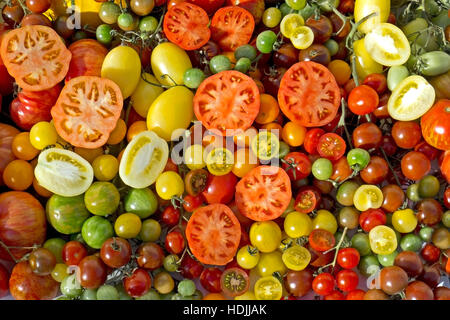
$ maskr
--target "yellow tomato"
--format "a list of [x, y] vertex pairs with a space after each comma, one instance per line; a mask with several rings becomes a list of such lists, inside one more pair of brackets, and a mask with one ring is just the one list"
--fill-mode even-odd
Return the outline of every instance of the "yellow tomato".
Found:
[[255, 291], [255, 296], [257, 300], [280, 300], [282, 296], [283, 292], [283, 286], [281, 282], [276, 278], [271, 275], [264, 277], [260, 278], [255, 284], [254, 293]]
[[116, 220], [114, 226], [115, 231], [118, 236], [126, 239], [135, 238], [139, 233], [141, 229], [142, 223], [138, 215], [131, 213], [124, 213], [119, 216]]
[[335, 217], [330, 211], [321, 209], [323, 210], [318, 211], [316, 216], [313, 220], [312, 222], [314, 230], [315, 229], [323, 229], [328, 231], [332, 233], [333, 235], [337, 230], [338, 226], [337, 221]]
[[237, 177], [241, 178], [246, 175], [249, 171], [258, 166], [258, 161], [256, 157], [253, 152], [250, 152], [248, 148], [244, 148], [237, 150], [237, 151], [234, 156], [235, 156], [234, 165], [232, 171]]
[[365, 211], [369, 209], [375, 209], [380, 208], [383, 202], [383, 195], [381, 189], [375, 185], [362, 185], [355, 191], [353, 199], [353, 203], [356, 209], [360, 211]]
[[289, 145], [295, 147], [297, 147], [303, 144], [305, 137], [307, 129], [304, 127], [294, 122], [290, 121], [285, 124], [285, 125], [282, 130], [282, 137], [283, 141], [287, 143]]
[[284, 221], [284, 229], [287, 235], [292, 238], [297, 238], [303, 236], [308, 236], [313, 229], [313, 223], [310, 217], [307, 214], [294, 211], [287, 214], [287, 215]]
[[183, 77], [186, 70], [192, 68], [191, 62], [186, 52], [175, 44], [168, 42], [164, 42], [155, 47], [152, 52], [151, 59], [151, 66], [155, 76], [161, 84], [168, 86], [172, 86], [176, 84], [184, 84]]
[[303, 247], [298, 245], [294, 245], [283, 252], [282, 257], [283, 262], [287, 268], [291, 270], [298, 271], [305, 269], [308, 265], [311, 259], [310, 251]]
[[194, 95], [190, 90], [183, 86], [175, 86], [165, 91], [155, 99], [148, 111], [147, 118], [147, 125], [148, 129], [154, 132], [166, 141], [170, 141], [178, 138], [183, 134], [185, 129], [189, 126], [193, 117], [193, 99]]
[[364, 45], [364, 39], [360, 39], [353, 43], [354, 54], [356, 58], [355, 62], [356, 64], [356, 68], [357, 74], [360, 79], [364, 79], [368, 75], [374, 73], [383, 73], [383, 66], [375, 61], [370, 55], [367, 51]]
[[271, 252], [277, 249], [281, 242], [281, 230], [279, 226], [275, 222], [271, 221], [264, 221], [262, 222], [254, 222], [250, 229], [249, 235], [251, 244], [257, 248], [261, 252], [266, 253]]
[[369, 235], [370, 246], [372, 250], [375, 254], [380, 254], [385, 255], [390, 254], [396, 250], [397, 246], [397, 238], [394, 230], [384, 225], [379, 225], [370, 230]]
[[252, 291], [249, 290], [243, 294], [239, 296], [234, 297], [234, 300], [256, 300], [256, 296], [255, 295]]
[[260, 254], [258, 250], [250, 245], [246, 245], [246, 246], [240, 248], [237, 253], [236, 258], [236, 260], [239, 265], [240, 266], [245, 269], [251, 269], [255, 267], [258, 263], [260, 258]]
[[282, 253], [277, 250], [269, 253], [262, 253], [258, 262], [257, 267], [258, 272], [261, 277], [270, 276], [275, 272], [279, 272], [282, 276], [288, 271], [282, 259]]
[[119, 168], [119, 162], [116, 157], [109, 154], [104, 155], [100, 155], [93, 161], [92, 165], [96, 179], [100, 181], [109, 181], [113, 179], [117, 175]]
[[115, 82], [120, 88], [124, 99], [129, 98], [136, 88], [141, 78], [141, 62], [139, 56], [135, 50], [128, 46], [118, 46], [109, 51], [103, 62], [101, 72], [101, 76]]
[[132, 105], [136, 112], [141, 116], [145, 118], [147, 115], [149, 109], [155, 99], [164, 91], [162, 87], [156, 85], [150, 84], [152, 83], [159, 84], [158, 80], [152, 75], [148, 73], [144, 73], [141, 77], [137, 86], [131, 96]]
[[356, 0], [354, 7], [354, 17], [356, 22], [361, 20], [365, 17], [373, 13], [376, 13], [376, 15], [370, 18], [361, 24], [358, 29], [363, 33], [367, 33], [374, 28], [377, 24], [382, 23], [387, 21], [390, 13], [390, 0]]
[[194, 170], [203, 168], [207, 165], [206, 164], [204, 160], [204, 148], [202, 145], [198, 144], [193, 144], [188, 147], [185, 152], [184, 156], [184, 160], [186, 165], [189, 169]]
[[401, 233], [408, 233], [412, 232], [416, 228], [418, 221], [412, 209], [405, 209], [403, 210], [399, 210], [394, 212], [392, 218], [392, 224], [395, 229], [396, 230]]

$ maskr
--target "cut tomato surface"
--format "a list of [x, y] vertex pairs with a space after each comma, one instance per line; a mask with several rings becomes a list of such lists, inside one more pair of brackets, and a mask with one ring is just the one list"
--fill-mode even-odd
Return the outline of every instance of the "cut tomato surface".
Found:
[[222, 50], [227, 51], [233, 51], [242, 45], [247, 44], [250, 40], [255, 27], [255, 22], [252, 14], [248, 11], [237, 6], [228, 6], [220, 9], [213, 16], [211, 23], [211, 36], [214, 41], [218, 43]]
[[204, 80], [198, 88], [194, 97], [194, 112], [196, 116], [209, 131], [214, 129], [223, 135], [234, 135], [240, 130], [244, 131], [250, 127], [259, 113], [260, 105], [260, 96], [258, 88], [253, 79], [241, 72], [229, 70], [220, 72]]
[[51, 112], [56, 130], [61, 137], [74, 146], [93, 149], [104, 145], [107, 141], [111, 132], [115, 127], [120, 115], [123, 105], [123, 98], [120, 89], [113, 81], [103, 78], [92, 76], [82, 76], [71, 79], [67, 82]]
[[255, 168], [250, 171], [239, 181], [236, 187], [235, 201], [240, 213], [253, 220], [258, 221], [266, 221], [276, 219], [285, 211], [289, 204], [292, 196], [291, 185], [288, 174], [281, 168], [276, 166], [269, 166], [263, 165]]
[[310, 61], [303, 61], [295, 64], [286, 71], [281, 81], [278, 96], [279, 105], [283, 113], [292, 121], [307, 127], [316, 127], [325, 125], [331, 122], [335, 117], [340, 105], [341, 96], [339, 87], [332, 73], [324, 66], [318, 63]]
[[10, 75], [14, 77], [18, 85], [26, 90], [33, 91], [42, 91], [53, 87], [58, 83], [62, 81], [67, 74], [72, 54], [66, 47], [58, 34], [52, 29], [48, 27], [39, 25], [29, 25], [10, 31], [3, 35], [0, 52], [3, 61]]
[[212, 204], [200, 208], [194, 211], [187, 224], [186, 231], [187, 240], [192, 253], [201, 263], [213, 265], [225, 265], [232, 260], [238, 248], [241, 236], [241, 227], [239, 221], [229, 207], [223, 204]]
[[209, 18], [205, 10], [198, 6], [187, 2], [182, 2], [170, 8], [164, 18], [163, 29], [165, 34], [170, 41], [175, 44], [186, 50], [193, 50], [198, 49], [207, 43], [211, 35], [211, 31], [208, 27], [209, 22]]

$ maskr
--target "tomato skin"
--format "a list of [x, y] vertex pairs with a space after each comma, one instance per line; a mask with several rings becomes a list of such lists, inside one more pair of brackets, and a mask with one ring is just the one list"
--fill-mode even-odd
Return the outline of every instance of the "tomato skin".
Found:
[[334, 133], [326, 133], [320, 137], [317, 147], [318, 152], [321, 157], [326, 158], [332, 161], [338, 160], [344, 155], [346, 148], [346, 143], [344, 139], [338, 135]]
[[68, 241], [64, 246], [62, 252], [62, 258], [65, 264], [69, 266], [72, 265], [78, 265], [81, 261], [83, 258], [87, 256], [88, 252], [85, 247], [81, 242], [77, 241]]
[[388, 19], [390, 11], [390, 0], [355, 0], [354, 9], [354, 14], [356, 23], [364, 18], [374, 12], [377, 12], [378, 14], [370, 18], [360, 25], [358, 29], [363, 33], [367, 33], [376, 25], [381, 22], [386, 22]]
[[181, 262], [180, 267], [180, 273], [184, 278], [191, 279], [195, 279], [199, 277], [202, 273], [204, 269], [204, 266], [196, 260], [195, 260], [188, 255], [186, 256], [185, 256]]
[[420, 253], [424, 260], [430, 263], [434, 263], [434, 262], [438, 261], [441, 253], [440, 249], [435, 246], [431, 243], [427, 243], [422, 249]]
[[200, 282], [203, 288], [212, 293], [219, 293], [223, 290], [221, 288], [221, 284], [220, 280], [222, 275], [222, 271], [218, 268], [214, 267], [210, 267], [204, 269], [200, 276]]
[[142, 296], [150, 290], [152, 284], [152, 280], [148, 272], [141, 268], [137, 268], [131, 276], [127, 277], [123, 280], [123, 284], [126, 291], [130, 296], [136, 298]]
[[126, 239], [118, 238], [119, 237], [114, 237], [105, 241], [102, 246], [100, 253], [100, 257], [105, 264], [109, 267], [114, 268], [118, 268], [128, 263], [131, 258], [132, 249], [129, 243]]
[[238, 6], [245, 9], [251, 13], [254, 19], [256, 26], [261, 20], [262, 16], [265, 9], [265, 1], [263, 0], [226, 0], [226, 4], [232, 6]]
[[34, 273], [29, 265], [28, 261], [22, 261], [15, 265], [11, 273], [9, 281], [9, 287], [12, 297], [17, 300], [50, 300], [56, 297], [59, 287], [59, 283], [54, 280], [51, 276], [52, 275], [40, 276]]
[[209, 15], [213, 13], [224, 4], [225, 0], [188, 0], [188, 2], [196, 5], [204, 9]]
[[84, 288], [91, 289], [95, 289], [99, 287], [106, 281], [107, 273], [106, 266], [100, 258], [95, 255], [91, 255], [83, 258], [78, 265], [79, 269], [80, 283]]
[[447, 181], [449, 184], [450, 182], [450, 151], [446, 151], [442, 156], [442, 160], [440, 164], [440, 167], [441, 173]]
[[368, 114], [372, 112], [377, 108], [379, 101], [379, 97], [376, 91], [371, 87], [367, 85], [361, 85], [354, 88], [350, 93], [348, 97], [348, 106], [352, 112], [358, 115], [364, 115]]
[[432, 146], [438, 149], [443, 150], [450, 150], [450, 100], [446, 99], [442, 99], [435, 103], [433, 107], [422, 116], [421, 120], [421, 124], [422, 134], [425, 140]]
[[297, 181], [302, 179], [308, 176], [311, 172], [311, 167], [312, 165], [310, 160], [305, 153], [298, 152], [289, 152], [284, 158], [285, 162], [282, 163], [282, 168], [288, 173], [289, 177], [292, 181]]
[[6, 124], [0, 123], [0, 186], [3, 185], [3, 172], [7, 165], [16, 158], [13, 152], [12, 148], [12, 144], [15, 136], [19, 134], [19, 130], [12, 126]]
[[183, 250], [185, 246], [185, 241], [180, 231], [175, 230], [168, 233], [165, 239], [165, 247], [167, 251], [173, 254], [180, 254]]
[[317, 147], [320, 138], [325, 132], [323, 129], [319, 128], [313, 128], [309, 130], [308, 130], [305, 136], [305, 139], [303, 145], [305, 149], [309, 154], [314, 154], [312, 155], [318, 154]]
[[81, 39], [71, 44], [68, 48], [72, 55], [68, 72], [66, 76], [65, 81], [67, 82], [71, 79], [78, 76], [101, 76], [101, 70], [103, 62], [108, 52], [106, 48], [97, 41], [92, 39]]
[[386, 222], [386, 215], [382, 209], [370, 209], [361, 213], [359, 217], [359, 223], [361, 227], [365, 232], [369, 232], [370, 230], [379, 225], [384, 225]]
[[9, 281], [10, 275], [7, 269], [0, 263], [0, 298], [2, 298], [8, 295], [9, 289]]
[[205, 189], [202, 193], [207, 203], [210, 204], [220, 203], [225, 204], [229, 203], [234, 197], [235, 187], [237, 183], [237, 177], [231, 172], [227, 174], [220, 176], [209, 175]]
[[322, 252], [326, 251], [330, 249], [334, 246], [336, 241], [335, 238], [332, 233], [326, 230], [322, 229], [315, 229], [310, 233], [309, 238], [309, 245], [315, 250]]
[[348, 293], [346, 297], [346, 300], [364, 300], [364, 298], [365, 292], [363, 290], [359, 289], [356, 289], [349, 292]]
[[339, 250], [337, 258], [337, 261], [340, 266], [346, 269], [351, 269], [355, 268], [358, 264], [360, 260], [360, 255], [358, 251], [354, 248], [345, 248]]
[[386, 77], [382, 74], [376, 73], [368, 75], [365, 79], [364, 78], [363, 84], [368, 86], [372, 88], [379, 94], [381, 94], [385, 92], [387, 88], [387, 81]]
[[356, 272], [352, 270], [340, 270], [336, 276], [336, 280], [338, 288], [343, 291], [347, 292], [355, 290], [358, 284], [359, 280], [358, 276]]
[[335, 280], [333, 276], [329, 273], [324, 272], [315, 277], [312, 283], [312, 289], [313, 289], [315, 293], [325, 296], [332, 293], [334, 286]]

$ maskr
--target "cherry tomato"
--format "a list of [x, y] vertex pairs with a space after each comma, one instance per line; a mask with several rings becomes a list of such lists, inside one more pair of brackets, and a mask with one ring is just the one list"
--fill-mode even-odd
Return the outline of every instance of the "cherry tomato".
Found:
[[370, 209], [361, 213], [359, 219], [359, 223], [362, 229], [366, 232], [368, 232], [373, 228], [379, 225], [382, 225], [386, 223], [386, 214], [380, 209]]
[[147, 293], [150, 289], [152, 284], [152, 280], [150, 276], [147, 271], [141, 268], [137, 268], [139, 269], [134, 270], [131, 276], [124, 278], [123, 283], [124, 288], [128, 295], [135, 298], [139, 297]]
[[127, 240], [118, 237], [114, 237], [106, 240], [103, 244], [100, 252], [100, 256], [103, 262], [108, 266], [112, 268], [119, 268], [123, 266], [129, 262], [131, 258], [132, 250], [131, 246]]
[[421, 129], [418, 123], [411, 121], [397, 121], [393, 126], [391, 132], [393, 138], [396, 144], [401, 148], [406, 149], [410, 149], [415, 147], [420, 141], [422, 136]]
[[94, 255], [90, 255], [92, 256], [87, 256], [82, 259], [78, 264], [80, 276], [80, 283], [84, 288], [89, 289], [95, 289], [99, 287], [106, 281], [107, 273], [106, 266], [99, 257]]
[[336, 280], [337, 286], [341, 291], [347, 292], [355, 290], [359, 282], [359, 278], [356, 272], [352, 270], [340, 270], [336, 276]]
[[231, 172], [221, 176], [209, 175], [207, 181], [205, 189], [202, 193], [207, 203], [212, 204], [217, 203], [221, 203], [225, 204], [229, 202], [233, 199], [235, 191], [235, 187], [237, 183], [237, 177]]
[[326, 132], [322, 129], [320, 128], [314, 128], [309, 130], [308, 130], [305, 136], [305, 137], [303, 145], [306, 151], [310, 154], [318, 154], [317, 147], [320, 137]]
[[180, 210], [170, 205], [171, 206], [166, 207], [163, 212], [161, 217], [161, 221], [165, 224], [170, 227], [174, 226], [179, 222], [180, 216]]
[[430, 161], [423, 153], [415, 151], [411, 151], [404, 155], [401, 161], [401, 168], [402, 172], [407, 178], [415, 181], [419, 180], [427, 174], [431, 169], [431, 165]]
[[378, 94], [381, 94], [385, 92], [387, 88], [387, 81], [386, 77], [382, 74], [378, 73], [373, 73], [375, 74], [370, 74], [364, 79], [363, 84], [368, 86], [375, 90]]
[[180, 266], [180, 273], [184, 278], [191, 279], [195, 279], [199, 277], [202, 273], [204, 269], [203, 265], [196, 260], [195, 260], [188, 255], [184, 255], [186, 256], [182, 259]]
[[315, 293], [325, 296], [331, 294], [333, 291], [335, 280], [333, 276], [329, 273], [324, 272], [320, 274], [315, 277], [312, 283], [312, 289], [313, 289]]
[[359, 252], [354, 248], [345, 248], [339, 250], [337, 258], [337, 261], [340, 266], [345, 269], [352, 269], [356, 267], [359, 264], [360, 256]]
[[296, 181], [300, 180], [308, 176], [311, 172], [311, 167], [312, 165], [310, 160], [306, 154], [299, 152], [290, 152], [283, 158], [282, 163], [282, 168], [286, 171], [289, 176], [290, 180]]
[[68, 241], [64, 246], [62, 250], [62, 258], [65, 264], [69, 266], [70, 265], [78, 265], [84, 257], [86, 257], [88, 253], [86, 248], [85, 247], [81, 242], [77, 241]]
[[373, 88], [366, 85], [361, 85], [354, 88], [350, 93], [348, 97], [348, 106], [352, 112], [358, 115], [365, 115], [370, 113], [374, 111], [377, 107], [379, 102], [379, 98], [377, 92]]
[[219, 268], [213, 267], [208, 267], [210, 268], [205, 268], [202, 272], [200, 276], [200, 282], [203, 288], [212, 293], [219, 293], [222, 291], [221, 286], [221, 277], [223, 272]]
[[338, 135], [334, 133], [326, 133], [320, 137], [317, 147], [318, 152], [321, 157], [326, 158], [332, 161], [338, 160], [340, 158], [344, 155], [346, 148], [346, 144], [343, 138]]
[[183, 250], [185, 247], [185, 241], [183, 236], [180, 231], [176, 230], [175, 230], [168, 233], [165, 239], [165, 246], [166, 250], [173, 254], [180, 254]]

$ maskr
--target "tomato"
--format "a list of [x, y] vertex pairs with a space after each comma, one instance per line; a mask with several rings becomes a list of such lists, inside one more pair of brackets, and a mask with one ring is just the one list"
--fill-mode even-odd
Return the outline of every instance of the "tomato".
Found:
[[0, 298], [2, 298], [8, 295], [9, 293], [9, 281], [10, 275], [8, 271], [3, 265], [4, 264], [0, 264]]
[[249, 77], [237, 71], [222, 71], [204, 80], [198, 88], [194, 98], [194, 112], [197, 118], [207, 129], [215, 131], [222, 135], [233, 135], [240, 129], [244, 131], [250, 127], [257, 116], [259, 111], [260, 105], [259, 91], [254, 81]]
[[347, 269], [351, 269], [355, 268], [358, 264], [360, 260], [360, 255], [358, 251], [354, 248], [344, 248], [339, 250], [337, 257], [337, 263], [343, 268]]
[[442, 161], [440, 165], [441, 175], [442, 173], [443, 177], [448, 181], [446, 182], [450, 182], [450, 152], [448, 151], [446, 151], [443, 155]]
[[233, 155], [231, 151], [225, 148], [214, 148], [207, 154], [206, 159], [206, 164], [209, 172], [214, 175], [218, 176], [227, 174], [232, 171], [234, 163], [234, 159]]
[[192, 68], [192, 65], [188, 55], [185, 51], [176, 45], [170, 42], [163, 42], [158, 45], [152, 50], [151, 61], [151, 66], [153, 73], [158, 81], [163, 85], [168, 86], [172, 86], [176, 84], [183, 85], [183, 77], [186, 70]]
[[15, 79], [19, 86], [26, 90], [33, 91], [41, 91], [53, 87], [58, 83], [62, 81], [66, 75], [69, 67], [69, 63], [72, 55], [70, 51], [66, 49], [58, 34], [52, 29], [48, 27], [35, 25], [36, 26], [27, 26], [13, 30], [4, 35], [1, 48], [1, 57], [8, 71]]
[[346, 144], [343, 138], [338, 135], [334, 133], [326, 133], [321, 136], [318, 142], [317, 151], [321, 157], [326, 158], [332, 161], [338, 160], [340, 158], [344, 155], [346, 148]]
[[221, 282], [221, 287], [223, 292], [228, 296], [234, 297], [239, 296], [243, 294], [248, 290], [250, 283], [249, 277], [246, 272], [241, 269], [242, 268], [234, 268], [226, 269], [222, 274], [220, 284]]
[[315, 128], [308, 130], [305, 136], [305, 137], [303, 145], [305, 149], [308, 153], [313, 155], [318, 154], [317, 147], [320, 138], [325, 132], [323, 129], [319, 128]]
[[47, 218], [52, 227], [59, 232], [65, 234], [71, 234], [80, 232], [84, 221], [91, 215], [86, 208], [84, 201], [84, 196], [80, 195], [72, 197], [64, 197], [54, 194], [47, 202], [46, 208]]
[[311, 232], [313, 230], [313, 226], [311, 218], [305, 213], [301, 213], [296, 211], [289, 213], [286, 217], [284, 221], [284, 230], [289, 237], [294, 238], [298, 238], [304, 236], [308, 236]]
[[127, 239], [135, 238], [139, 234], [142, 227], [142, 223], [140, 219], [136, 214], [130, 213], [122, 213], [116, 220], [114, 224], [114, 229], [117, 236]]
[[380, 208], [383, 202], [383, 195], [381, 189], [374, 185], [360, 185], [354, 194], [353, 198], [353, 202], [356, 208], [360, 211], [365, 211], [371, 208], [376, 209]]
[[271, 275], [269, 276], [263, 277], [257, 280], [254, 290], [255, 292], [255, 296], [257, 300], [279, 300], [282, 296], [283, 287], [279, 280]]
[[425, 176], [431, 169], [431, 165], [430, 161], [423, 153], [415, 151], [411, 151], [404, 155], [401, 161], [401, 170], [404, 176], [409, 179], [414, 180], [419, 180]]
[[253, 269], [258, 263], [260, 258], [260, 254], [258, 250], [258, 249], [249, 245], [245, 245], [238, 250], [236, 257], [237, 260], [237, 264], [241, 267], [245, 269]]
[[251, 149], [254, 155], [258, 157], [259, 159], [264, 161], [268, 161], [274, 158], [279, 157], [280, 147], [280, 142], [277, 135], [271, 131], [262, 129], [252, 140], [251, 143]]
[[305, 248], [301, 246], [294, 245], [283, 252], [282, 257], [283, 261], [287, 268], [291, 270], [298, 271], [305, 269], [308, 265], [311, 259], [311, 255], [309, 251]]
[[67, 266], [74, 265], [78, 265], [81, 261], [82, 259], [88, 255], [88, 252], [85, 247], [81, 242], [77, 241], [68, 241], [64, 246], [62, 252], [62, 258], [64, 262]]
[[314, 230], [315, 229], [320, 229], [328, 231], [332, 234], [336, 233], [338, 227], [336, 218], [335, 217], [330, 211], [323, 209], [319, 210], [318, 210], [317, 214], [312, 221]]
[[289, 204], [291, 197], [291, 185], [289, 177], [285, 171], [278, 167], [272, 166], [259, 166], [252, 170], [237, 183], [235, 196], [237, 207], [242, 214], [255, 221], [263, 221], [272, 220], [278, 217], [285, 211]]
[[217, 293], [221, 292], [221, 280], [222, 272], [223, 271], [218, 268], [214, 267], [208, 267], [210, 268], [205, 268], [202, 272], [200, 276], [200, 283], [204, 289], [205, 289], [209, 292], [213, 293]]
[[367, 85], [361, 85], [354, 88], [350, 93], [348, 99], [348, 106], [352, 112], [358, 115], [365, 115], [370, 113], [374, 111], [377, 107], [379, 102], [379, 98], [377, 92], [372, 88]]
[[132, 275], [124, 278], [123, 283], [124, 288], [127, 294], [135, 298], [139, 297], [145, 294], [150, 290], [152, 283], [152, 279], [148, 273], [148, 272], [141, 268], [137, 268], [137, 269], [133, 271]]
[[314, 229], [309, 235], [309, 243], [312, 248], [317, 251], [322, 252], [326, 251], [332, 248], [335, 244], [335, 238], [331, 232], [323, 229]]
[[311, 172], [311, 167], [312, 165], [310, 160], [306, 154], [299, 152], [289, 152], [283, 159], [282, 163], [282, 167], [287, 173], [289, 177], [292, 181], [297, 181], [302, 179], [308, 176]]
[[235, 187], [237, 182], [237, 177], [231, 172], [227, 174], [220, 176], [208, 175], [205, 189], [202, 193], [208, 204], [221, 203], [225, 204], [228, 203], [233, 199], [235, 191]]
[[[30, 194], [25, 192], [9, 191], [11, 192], [5, 192], [0, 195], [0, 240], [8, 246], [21, 247], [28, 247], [36, 244], [40, 245], [44, 242], [46, 233], [46, 221], [44, 209], [37, 199]], [[13, 248], [9, 250], [18, 260], [30, 250]], [[0, 248], [0, 259], [12, 260], [12, 257], [2, 248]]]
[[256, 270], [261, 277], [269, 276], [274, 274], [273, 273], [277, 272], [281, 275], [285, 274], [287, 270], [286, 266], [282, 258], [282, 254], [279, 249], [271, 252], [261, 254]]
[[[354, 42], [353, 45], [354, 54], [355, 60], [357, 74], [359, 78], [363, 79], [367, 77], [368, 75], [376, 73], [382, 73], [383, 69], [382, 65], [375, 61], [370, 55], [367, 51], [364, 45], [364, 39], [361, 39]], [[365, 0], [360, 0], [363, 1]]]
[[377, 254], [381, 254], [386, 255], [391, 253], [395, 251], [397, 247], [397, 238], [395, 233], [393, 229], [383, 225], [379, 225], [370, 230], [369, 235], [370, 247], [373, 252]]
[[265, 2], [262, 0], [226, 0], [226, 4], [230, 6], [238, 6], [250, 12], [252, 15], [254, 19], [255, 23], [255, 25], [259, 24], [262, 18], [263, 14], [265, 10]]
[[17, 300], [51, 300], [55, 298], [58, 293], [59, 283], [54, 280], [51, 275], [41, 276], [34, 273], [29, 265], [28, 261], [22, 261], [15, 265], [11, 273], [9, 281], [9, 287], [12, 297]]
[[79, 195], [85, 192], [91, 184], [94, 176], [92, 167], [87, 161], [77, 154], [71, 151], [57, 148], [50, 148], [42, 152], [39, 156], [37, 165], [35, 169], [35, 176], [41, 186], [54, 193], [63, 196], [69, 197]]
[[148, 73], [143, 73], [136, 88], [131, 96], [132, 106], [133, 108], [140, 116], [145, 117], [147, 116], [149, 108], [156, 99], [164, 90], [160, 87], [157, 79], [152, 75]]
[[250, 152], [248, 148], [242, 148], [237, 150], [235, 154], [234, 165], [232, 169], [232, 171], [237, 177], [241, 178], [243, 177], [249, 172], [253, 169], [258, 166], [258, 161], [256, 157], [253, 152]]
[[278, 248], [281, 242], [281, 230], [279, 226], [273, 221], [265, 221], [261, 222], [257, 222], [253, 223], [250, 229], [250, 233], [249, 233], [251, 244], [257, 248], [261, 252], [265, 253], [272, 252]]
[[345, 292], [349, 292], [355, 290], [359, 282], [359, 280], [358, 276], [356, 272], [352, 270], [342, 270], [337, 273], [336, 278], [337, 287], [341, 290]]
[[211, 38], [218, 43], [222, 50], [227, 51], [233, 51], [240, 46], [246, 44], [250, 41], [255, 25], [255, 21], [250, 12], [242, 8], [235, 6], [227, 6], [216, 11], [211, 21]]
[[194, 279], [200, 277], [204, 269], [204, 266], [196, 260], [195, 260], [188, 255], [187, 254], [182, 260], [180, 264], [180, 274], [185, 278], [190, 279]]
[[317, 207], [319, 200], [316, 196], [315, 192], [312, 191], [307, 189], [303, 189], [305, 190], [299, 190], [299, 191], [295, 199], [295, 204], [294, 206], [295, 210], [301, 213], [309, 213], [311, 212]]
[[72, 57], [67, 75], [65, 79], [66, 83], [73, 78], [80, 76], [101, 76], [101, 70], [103, 62], [108, 52], [106, 48], [97, 41], [92, 39], [81, 39], [71, 44], [68, 48], [72, 55]]
[[207, 43], [211, 35], [210, 29], [208, 28], [209, 20], [208, 16], [205, 10], [198, 6], [187, 2], [182, 2], [170, 8], [166, 14], [165, 14], [163, 26], [164, 32], [168, 40], [186, 50], [193, 50], [198, 49]]
[[354, 9], [355, 23], [361, 20], [372, 13], [377, 13], [375, 15], [364, 22], [358, 28], [361, 32], [366, 33], [370, 32], [374, 27], [380, 23], [386, 22], [388, 19], [390, 11], [390, 0], [355, 0]]
[[[238, 247], [241, 233], [240, 224], [231, 209], [225, 205], [221, 204], [213, 204], [196, 209], [188, 222], [186, 229], [186, 235], [191, 251], [199, 261], [206, 264], [224, 265], [233, 259]], [[217, 235], [221, 235], [219, 238]]]
[[325, 273], [321, 273], [315, 277], [312, 283], [312, 288], [316, 294], [323, 295], [323, 296], [331, 294], [333, 290], [335, 281], [332, 275], [329, 273], [323, 272]]
[[224, 4], [225, 0], [189, 0], [188, 2], [196, 5], [204, 9], [207, 13], [207, 14], [211, 14], [213, 13]]
[[331, 122], [336, 116], [340, 103], [340, 95], [339, 88], [333, 75], [327, 68], [317, 63], [310, 61], [303, 61], [293, 65], [284, 75], [280, 84], [280, 89], [278, 93], [278, 99], [282, 112], [292, 121], [306, 127], [321, 126]]
[[433, 105], [435, 98], [435, 92], [433, 87], [429, 84], [425, 78], [417, 75], [412, 75], [401, 81], [396, 87], [392, 93], [388, 101], [388, 111], [391, 117], [397, 120], [408, 121], [416, 120], [427, 112]]
[[435, 103], [432, 108], [425, 113], [421, 118], [421, 126], [422, 134], [425, 140], [432, 146], [441, 150], [450, 150], [450, 137], [449, 133], [450, 128], [449, 124], [450, 118], [450, 100], [444, 99]]
[[[149, 242], [143, 242], [137, 250], [137, 259], [138, 265], [142, 268], [150, 270], [155, 270], [159, 268], [163, 265], [164, 256], [164, 252], [162, 248], [157, 244]], [[127, 259], [129, 260], [128, 254]]]

